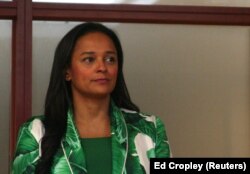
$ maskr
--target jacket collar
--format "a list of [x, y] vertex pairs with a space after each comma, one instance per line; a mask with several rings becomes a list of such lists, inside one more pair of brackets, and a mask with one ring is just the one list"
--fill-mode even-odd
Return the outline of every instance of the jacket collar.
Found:
[[73, 114], [73, 113], [72, 109], [69, 109], [67, 116], [67, 127], [65, 136], [62, 141], [62, 148], [65, 148], [62, 150], [66, 153], [64, 155], [66, 159], [68, 162], [69, 168], [72, 173], [85, 173], [87, 172], [86, 167], [85, 155], [83, 150], [81, 146], [80, 138], [74, 123]]
[[112, 118], [111, 119], [111, 125], [112, 145], [112, 173], [115, 174], [119, 174], [124, 172], [125, 170], [125, 166], [128, 150], [128, 138], [127, 127], [122, 113], [120, 109], [115, 105], [113, 101], [111, 101], [111, 105], [110, 114]]
[[[126, 124], [121, 111], [115, 104], [112, 100], [110, 106], [111, 125], [112, 147], [112, 173], [117, 174], [123, 173], [125, 170], [125, 164], [127, 156], [128, 146], [127, 129]], [[86, 172], [86, 166], [85, 155], [81, 145], [80, 138], [77, 130], [74, 123], [73, 114], [72, 109], [69, 109], [67, 119], [67, 128], [65, 137], [62, 141], [63, 146], [64, 146], [67, 158], [69, 160], [70, 164], [74, 164], [74, 166], [79, 166], [73, 168], [76, 170], [82, 171]], [[76, 173], [78, 172], [73, 172]]]

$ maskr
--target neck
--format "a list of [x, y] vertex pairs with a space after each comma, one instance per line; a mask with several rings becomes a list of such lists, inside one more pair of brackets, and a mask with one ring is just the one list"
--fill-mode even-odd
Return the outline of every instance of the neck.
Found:
[[110, 96], [107, 97], [103, 98], [82, 98], [84, 97], [78, 98], [78, 97], [73, 99], [74, 107], [74, 114], [76, 118], [83, 120], [90, 120], [106, 115], [106, 117], [109, 113]]
[[88, 98], [80, 97], [82, 98], [77, 97], [73, 98], [74, 108], [74, 117], [76, 125], [76, 126], [80, 135], [80, 137], [90, 138], [91, 137], [105, 137], [110, 136], [110, 119], [109, 114], [110, 96], [103, 98]]

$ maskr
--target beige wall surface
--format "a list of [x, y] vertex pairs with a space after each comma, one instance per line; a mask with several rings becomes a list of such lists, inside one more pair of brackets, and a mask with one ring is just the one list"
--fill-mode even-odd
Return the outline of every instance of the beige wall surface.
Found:
[[[173, 156], [178, 157], [243, 157], [250, 156], [250, 130], [249, 126], [250, 120], [250, 95], [249, 91], [250, 87], [249, 75], [250, 75], [249, 39], [250, 33], [249, 27], [229, 26], [171, 25], [141, 24], [128, 24], [108, 23], [106, 24], [118, 32], [123, 45], [125, 57], [124, 72], [128, 87], [132, 98], [140, 107], [143, 112], [154, 114], [159, 116], [165, 123], [172, 149]], [[42, 114], [44, 98], [47, 87], [53, 56], [54, 49], [57, 43], [64, 33], [78, 23], [48, 22], [34, 22], [33, 79], [33, 115]]]
[[250, 72], [249, 27], [211, 26], [175, 25], [144, 25], [124, 24], [118, 28], [125, 48], [125, 74], [132, 97], [141, 107], [142, 111], [157, 114], [165, 121], [174, 156], [179, 157], [202, 157], [207, 156], [211, 157], [216, 156], [224, 157], [229, 156], [250, 156], [250, 131], [249, 127], [250, 119], [249, 105], [250, 93], [249, 94], [250, 84], [249, 78]]
[[10, 131], [9, 133], [10, 125], [10, 100], [11, 94], [10, 96], [11, 86], [11, 29], [12, 25], [11, 21], [7, 20], [0, 20], [0, 80], [1, 78], [0, 85], [0, 162], [1, 166], [0, 169], [0, 173], [6, 174], [8, 173], [9, 165], [9, 139]]

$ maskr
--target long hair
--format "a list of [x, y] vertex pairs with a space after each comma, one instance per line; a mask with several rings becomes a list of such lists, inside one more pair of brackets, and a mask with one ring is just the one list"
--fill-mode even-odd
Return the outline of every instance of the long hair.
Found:
[[131, 101], [125, 82], [123, 74], [123, 53], [120, 41], [116, 34], [110, 29], [101, 24], [97, 23], [85, 23], [78, 25], [68, 32], [62, 39], [57, 46], [55, 53], [54, 58], [50, 80], [45, 101], [44, 123], [45, 129], [45, 134], [42, 140], [42, 155], [37, 165], [36, 170], [36, 174], [47, 174], [51, 172], [51, 167], [53, 162], [53, 158], [57, 151], [60, 146], [61, 140], [66, 133], [67, 119], [67, 115], [68, 109], [72, 107], [72, 98], [70, 82], [65, 80], [65, 76], [66, 70], [70, 67], [73, 50], [77, 41], [80, 37], [89, 33], [96, 32], [100, 32], [108, 36], [113, 42], [115, 46], [117, 52], [118, 62], [118, 74], [116, 84], [114, 89], [111, 94], [112, 99], [118, 107], [126, 108], [132, 110], [139, 111], [139, 108]]

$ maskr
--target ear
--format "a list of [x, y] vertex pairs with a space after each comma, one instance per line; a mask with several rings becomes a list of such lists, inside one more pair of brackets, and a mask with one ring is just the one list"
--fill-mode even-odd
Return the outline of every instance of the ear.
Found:
[[65, 80], [67, 81], [71, 81], [71, 73], [70, 69], [67, 69], [65, 73]]

